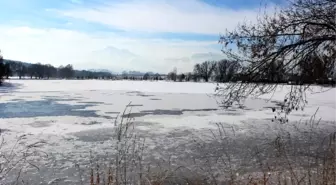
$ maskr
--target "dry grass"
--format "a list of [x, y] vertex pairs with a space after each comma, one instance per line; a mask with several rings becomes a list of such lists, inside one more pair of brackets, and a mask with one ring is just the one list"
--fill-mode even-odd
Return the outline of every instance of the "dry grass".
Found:
[[[127, 185], [131, 184], [146, 185], [159, 185], [174, 184], [197, 185], [215, 184], [244, 185], [336, 185], [336, 131], [324, 137], [319, 146], [316, 147], [309, 144], [311, 141], [317, 142], [314, 136], [316, 122], [313, 118], [310, 121], [311, 128], [310, 132], [304, 132], [303, 138], [308, 144], [303, 147], [297, 148], [297, 144], [294, 143], [293, 136], [287, 133], [281, 133], [263, 149], [258, 148], [253, 156], [256, 168], [252, 172], [248, 170], [241, 174], [244, 170], [234, 167], [233, 156], [228, 151], [227, 144], [233, 140], [228, 140], [227, 133], [229, 132], [219, 125], [216, 134], [214, 131], [212, 140], [223, 147], [224, 150], [219, 150], [221, 161], [217, 159], [217, 163], [212, 163], [210, 158], [204, 159], [209, 166], [208, 168], [201, 164], [199, 169], [189, 169], [185, 166], [171, 167], [163, 168], [158, 166], [154, 166], [144, 163], [144, 157], [145, 141], [134, 134], [134, 126], [132, 120], [127, 116], [131, 110], [127, 113], [126, 108], [123, 114], [120, 118], [119, 122], [115, 122], [117, 127], [115, 137], [117, 141], [115, 154], [110, 165], [107, 169], [101, 169], [99, 165], [92, 165], [90, 172], [90, 185]], [[275, 154], [265, 157], [267, 152]], [[220, 168], [215, 168], [214, 166], [220, 166]], [[222, 168], [221, 172], [217, 171]]]
[[27, 169], [32, 168], [38, 171], [41, 169], [35, 164], [35, 159], [37, 158], [41, 159], [46, 158], [49, 156], [44, 152], [38, 149], [46, 143], [43, 141], [32, 142], [27, 140], [27, 135], [22, 135], [18, 137], [15, 142], [6, 142], [4, 138], [4, 134], [2, 134], [0, 128], [0, 185], [3, 180], [11, 176], [16, 184], [18, 184], [22, 173]]
[[[135, 131], [133, 120], [130, 116], [132, 106], [128, 106], [123, 113], [115, 122], [116, 129], [112, 139], [116, 142], [113, 145], [114, 151], [108, 158], [109, 164], [100, 164], [98, 160], [94, 163], [91, 159], [91, 168], [85, 169], [88, 177], [82, 184], [99, 185], [171, 185], [175, 184], [188, 185], [255, 185], [336, 185], [336, 130], [332, 130], [328, 133], [320, 132], [318, 128], [319, 120], [312, 119], [306, 123], [309, 129], [302, 130], [298, 127], [294, 134], [283, 131], [279, 131], [278, 135], [272, 140], [263, 139], [257, 146], [244, 146], [239, 143], [234, 129], [229, 129], [218, 123], [218, 129], [212, 132], [209, 141], [197, 140], [194, 145], [199, 150], [193, 150], [196, 159], [194, 165], [190, 166], [179, 164], [171, 164], [170, 160], [157, 164], [152, 164], [146, 158], [146, 144], [145, 139], [138, 136]], [[22, 135], [9, 153], [0, 153], [0, 181], [15, 169], [19, 169], [17, 179], [19, 179], [21, 172], [27, 165], [35, 167], [39, 170], [31, 161], [31, 157], [42, 157], [43, 155], [36, 150], [43, 143], [39, 142], [18, 148], [17, 143], [26, 138]], [[246, 153], [245, 160], [250, 162], [248, 167], [245, 162], [238, 161], [236, 156], [238, 152]], [[0, 143], [0, 150], [6, 145], [2, 137]]]

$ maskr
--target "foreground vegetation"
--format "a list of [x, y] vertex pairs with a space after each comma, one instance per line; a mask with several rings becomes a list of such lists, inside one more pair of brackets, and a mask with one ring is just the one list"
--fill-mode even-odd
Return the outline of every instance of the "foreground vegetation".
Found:
[[[242, 140], [247, 139], [252, 136], [241, 136], [232, 129], [228, 129], [219, 124], [217, 131], [211, 132], [209, 139], [195, 139], [195, 153], [187, 153], [194, 160], [194, 164], [187, 166], [182, 163], [178, 163], [174, 162], [169, 159], [163, 159], [157, 163], [146, 160], [146, 147], [145, 138], [137, 137], [132, 120], [127, 116], [130, 112], [125, 111], [123, 117], [127, 117], [115, 123], [117, 126], [113, 140], [116, 140], [115, 151], [108, 166], [99, 165], [99, 159], [95, 162], [90, 163], [92, 167], [90, 172], [86, 169], [86, 173], [91, 175], [85, 179], [89, 180], [91, 185], [134, 184], [154, 185], [173, 184], [187, 184], [191, 185], [208, 184], [243, 184], [247, 185], [262, 184], [276, 184], [280, 185], [291, 184], [298, 184], [331, 185], [336, 183], [336, 127], [333, 131], [327, 132], [319, 127], [319, 120], [315, 120], [314, 116], [306, 123], [306, 127], [298, 128], [293, 132], [281, 131], [274, 137], [261, 137], [253, 138], [260, 141], [260, 144], [253, 146], [247, 146], [243, 147], [241, 144]], [[244, 160], [249, 161], [251, 164], [244, 164]]]
[[[158, 152], [150, 149], [150, 143], [146, 142], [147, 137], [140, 134], [136, 124], [130, 116], [132, 107], [128, 106], [123, 113], [114, 122], [115, 128], [110, 139], [112, 151], [103, 156], [90, 155], [90, 166], [75, 164], [79, 175], [77, 181], [71, 181], [71, 184], [112, 185], [131, 184], [154, 185], [174, 184], [189, 185], [212, 184], [252, 185], [256, 184], [269, 185], [276, 184], [280, 185], [291, 184], [332, 185], [336, 183], [336, 128], [334, 122], [332, 127], [327, 127], [313, 116], [307, 122], [282, 125], [283, 129], [263, 135], [259, 133], [251, 134], [242, 133], [237, 129], [217, 122], [217, 128], [208, 132], [203, 131], [190, 138], [188, 148], [184, 145], [178, 146], [177, 150], [183, 151], [177, 155], [188, 156], [179, 160], [173, 157], [160, 157], [154, 160], [150, 156], [152, 152]], [[39, 167], [34, 164], [33, 159], [53, 157], [38, 150], [44, 143], [38, 142], [22, 147], [19, 142], [26, 136], [21, 136], [9, 152], [2, 151], [1, 155], [0, 176], [0, 181], [4, 183], [9, 174], [15, 174], [13, 184], [30, 184], [26, 180], [33, 171], [41, 173]], [[68, 184], [58, 178], [48, 184]], [[1, 151], [6, 144], [2, 139]]]

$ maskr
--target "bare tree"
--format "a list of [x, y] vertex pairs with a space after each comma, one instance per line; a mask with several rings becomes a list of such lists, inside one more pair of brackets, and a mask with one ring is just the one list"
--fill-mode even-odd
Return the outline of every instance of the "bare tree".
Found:
[[27, 72], [31, 79], [32, 79], [34, 75], [36, 78], [37, 75], [36, 71], [37, 65], [36, 64], [32, 64], [28, 67]]
[[187, 74], [186, 72], [185, 81], [187, 81], [187, 82], [191, 80], [192, 73], [188, 72]]
[[237, 72], [239, 64], [237, 62], [228, 60], [226, 59], [225, 59], [218, 61], [216, 64], [215, 73], [216, 77], [216, 81], [219, 82], [227, 82], [231, 80]]
[[177, 77], [180, 82], [184, 81], [186, 77], [184, 73], [181, 74], [177, 76]]
[[177, 69], [178, 68], [174, 67], [173, 71], [168, 73], [167, 77], [169, 80], [176, 81], [177, 79]]
[[37, 76], [39, 79], [43, 79], [45, 75], [45, 70], [44, 66], [40, 63], [37, 63], [36, 66], [36, 70]]
[[221, 60], [217, 62], [215, 71], [216, 77], [216, 81], [219, 82], [225, 82], [226, 80], [226, 75], [229, 61], [225, 59], [223, 60]]
[[44, 76], [48, 79], [51, 77], [56, 77], [57, 73], [57, 69], [53, 66], [49, 64], [45, 64], [47, 65], [43, 65], [44, 71]]
[[301, 78], [302, 79], [304, 83], [311, 83], [316, 82], [320, 83], [325, 81], [332, 77], [332, 74], [334, 69], [332, 65], [332, 62], [328, 61], [331, 59], [325, 58], [321, 58], [317, 55], [313, 54], [303, 62], [300, 63], [299, 67], [299, 71]]
[[66, 65], [64, 68], [64, 66], [60, 66], [58, 69], [58, 75], [60, 78], [64, 78], [69, 79], [73, 77], [74, 75], [74, 70], [72, 65], [70, 64]]
[[150, 74], [149, 73], [145, 73], [143, 77], [143, 80], [149, 80], [150, 78]]
[[[278, 11], [272, 16], [265, 14], [259, 18], [256, 24], [242, 23], [236, 29], [221, 36], [220, 41], [223, 45], [223, 51], [229, 59], [237, 60], [241, 65], [239, 70], [243, 78], [253, 82], [269, 74], [269, 69], [275, 66], [274, 63], [282, 60], [282, 65], [277, 65], [272, 70], [275, 72], [281, 71], [289, 75], [297, 74], [299, 66], [306, 62], [314, 54], [324, 61], [323, 68], [334, 68], [336, 55], [336, 0], [293, 0], [290, 5], [283, 9]], [[224, 104], [231, 105], [236, 102], [239, 102], [249, 96], [258, 96], [262, 94], [274, 92], [278, 84], [252, 83], [233, 83], [224, 87], [218, 87], [218, 94], [222, 95]], [[304, 94], [309, 85], [302, 85], [300, 86], [293, 86], [291, 93], [287, 96], [291, 98], [290, 107], [305, 106]], [[302, 81], [301, 77], [298, 73], [298, 81]], [[319, 69], [322, 71], [329, 71], [325, 69]], [[234, 45], [238, 49], [232, 49]], [[318, 75], [313, 78], [319, 78]]]
[[20, 80], [23, 76], [25, 76], [27, 72], [27, 68], [22, 62], [18, 62], [16, 65], [16, 70], [15, 70], [17, 74], [19, 77]]
[[4, 74], [4, 70], [3, 57], [1, 53], [1, 50], [0, 53], [0, 85], [2, 85], [3, 78]]
[[13, 75], [13, 73], [10, 63], [8, 63], [8, 62], [4, 64], [4, 68], [6, 79], [8, 79], [10, 78], [8, 77]]
[[12, 75], [12, 71], [9, 63], [7, 63], [9, 62], [5, 63], [3, 57], [1, 53], [1, 50], [0, 53], [0, 85], [1, 85], [4, 78], [4, 77], [8, 79], [10, 75], [11, 76]]
[[208, 82], [215, 69], [216, 65], [217, 64], [213, 61], [206, 61], [200, 64], [196, 64], [194, 67], [194, 73], [198, 75], [198, 76], [202, 78], [207, 82]]

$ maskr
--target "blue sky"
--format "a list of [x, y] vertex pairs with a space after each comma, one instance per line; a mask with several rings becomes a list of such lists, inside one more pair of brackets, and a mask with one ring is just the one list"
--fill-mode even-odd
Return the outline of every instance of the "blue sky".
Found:
[[[106, 68], [114, 71], [129, 70], [139, 70], [144, 71], [151, 70], [166, 72], [176, 67], [183, 72], [190, 70], [195, 63], [204, 60], [216, 60], [226, 57], [221, 54], [218, 42], [219, 35], [227, 30], [232, 30], [239, 22], [246, 21], [254, 22], [260, 10], [260, 5], [266, 4], [270, 7], [281, 5], [282, 0], [263, 1], [255, 0], [142, 0], [111, 0], [107, 1], [97, 0], [59, 0], [55, 1], [39, 0], [0, 0], [1, 13], [0, 20], [0, 48], [5, 58], [15, 59], [32, 62], [50, 63], [57, 66], [69, 63], [73, 63], [76, 68]], [[194, 56], [203, 56], [198, 58]]]

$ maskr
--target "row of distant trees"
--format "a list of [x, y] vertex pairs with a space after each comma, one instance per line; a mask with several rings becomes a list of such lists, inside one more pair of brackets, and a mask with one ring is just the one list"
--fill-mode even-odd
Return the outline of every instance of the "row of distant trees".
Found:
[[[317, 56], [313, 57], [300, 64], [291, 73], [287, 73], [281, 61], [274, 62], [265, 70], [255, 72], [258, 78], [250, 78], [251, 74], [247, 75], [241, 72], [242, 66], [236, 61], [224, 59], [219, 61], [206, 61], [201, 63], [195, 64], [193, 72], [178, 74], [176, 68], [166, 76], [168, 80], [177, 81], [196, 81], [234, 82], [238, 81], [249, 82], [278, 83], [285, 83], [289, 81], [296, 83], [318, 83], [323, 84], [330, 83], [334, 83], [333, 74], [333, 66], [324, 66], [331, 63], [325, 62], [326, 58], [321, 58]], [[81, 79], [114, 79], [115, 77], [111, 73], [105, 72], [94, 72], [85, 70], [79, 71], [75, 71], [72, 65], [61, 66], [57, 68], [49, 64], [30, 64], [14, 61], [4, 61], [0, 54], [0, 84], [4, 78], [8, 78], [11, 76], [17, 76], [21, 79], [23, 77], [28, 77], [38, 79], [44, 79], [55, 78], [68, 79], [72, 78]], [[122, 79], [131, 80], [163, 80], [163, 76], [159, 74], [145, 73], [143, 76], [122, 75]]]
[[232, 81], [236, 76], [238, 73], [238, 65], [235, 61], [225, 60], [215, 61], [206, 61], [202, 63], [195, 64], [193, 72], [185, 73], [178, 74], [176, 67], [172, 72], [168, 73], [167, 78], [168, 80], [177, 81], [202, 81], [209, 82], [207, 81], [225, 82]]
[[114, 79], [114, 75], [109, 72], [97, 71], [82, 70], [78, 71], [80, 70], [75, 70], [75, 77], [73, 78], [80, 79]]
[[[247, 74], [242, 71], [243, 66], [237, 61], [225, 59], [218, 61], [206, 61], [201, 63], [195, 64], [193, 72], [178, 74], [176, 68], [166, 76], [168, 80], [177, 81], [198, 81], [233, 82], [239, 81], [246, 82], [279, 83], [286, 83], [289, 81], [299, 84], [303, 83], [308, 84], [316, 83], [320, 84], [335, 83], [333, 76], [334, 69], [333, 66], [325, 66], [333, 64], [331, 62], [327, 62], [329, 58], [322, 58], [316, 55], [312, 55], [312, 56], [299, 64], [289, 72], [280, 60], [274, 62], [268, 65], [267, 69], [254, 72], [256, 77], [251, 79], [251, 73]], [[81, 79], [115, 79], [115, 76], [107, 72], [96, 72], [84, 70], [80, 71], [74, 70], [72, 65], [61, 66], [57, 68], [49, 64], [43, 64], [39, 63], [35, 64], [21, 63], [23, 62], [4, 60], [0, 54], [0, 85], [4, 77], [8, 79], [11, 76], [17, 76], [21, 79], [23, 77], [28, 77], [38, 79], [44, 79], [55, 78], [68, 79], [72, 78]], [[122, 75], [122, 79], [131, 80], [163, 80], [163, 75], [151, 73], [146, 73], [142, 76], [140, 75], [134, 76], [125, 74]]]
[[78, 70], [74, 70], [71, 64], [65, 66], [61, 66], [57, 68], [52, 65], [48, 64], [44, 64], [38, 63], [37, 64], [25, 63], [18, 61], [6, 60], [1, 57], [0, 67], [0, 71], [1, 83], [3, 79], [7, 79], [12, 76], [16, 76], [20, 78], [19, 79], [28, 77], [32, 79], [48, 79], [52, 78], [63, 79], [75, 79], [79, 80], [90, 79], [115, 79], [138, 80], [163, 80], [160, 74], [157, 73], [155, 74], [151, 72], [144, 73], [136, 72], [131, 72], [130, 74], [123, 72], [122, 76], [117, 76], [107, 71], [100, 71]]
[[10, 69], [8, 65], [3, 63], [3, 59], [1, 57], [0, 60], [0, 86], [2, 83], [4, 78], [8, 77], [10, 73]]
[[162, 76], [164, 76], [157, 73], [155, 74], [151, 72], [147, 72], [142, 75], [138, 74], [139, 75], [126, 74], [122, 74], [121, 77], [122, 79], [127, 80], [150, 80], [154, 81], [163, 80]]
[[12, 76], [16, 76], [20, 78], [25, 78], [27, 77], [33, 79], [48, 79], [52, 78], [63, 79], [112, 79], [113, 75], [108, 72], [102, 72], [83, 70], [74, 70], [73, 65], [69, 64], [65, 66], [54, 67], [53, 65], [47, 64], [35, 63], [37, 64], [26, 63], [18, 61], [8, 60], [4, 60], [0, 52], [0, 86], [4, 79], [7, 79]]
[[23, 77], [27, 77], [38, 79], [60, 78], [71, 78], [74, 76], [74, 72], [73, 65], [69, 64], [65, 66], [61, 66], [57, 68], [52, 65], [48, 64], [44, 64], [38, 63], [34, 64], [30, 64], [14, 61], [2, 60], [2, 64], [4, 69], [3, 77], [8, 79], [11, 76], [17, 76], [21, 79]]
[[3, 58], [0, 52], [0, 86], [2, 84], [3, 78], [4, 77], [6, 72], [5, 71], [5, 67], [3, 62]]
[[321, 58], [315, 54], [311, 57], [298, 65], [289, 72], [283, 62], [279, 60], [268, 64], [268, 68], [261, 71], [254, 71], [256, 78], [250, 78], [252, 74], [242, 71], [243, 66], [237, 61], [225, 59], [218, 61], [206, 61], [202, 63], [195, 64], [193, 72], [178, 74], [176, 68], [167, 75], [168, 80], [177, 81], [203, 81], [207, 82], [211, 80], [217, 82], [235, 82], [240, 81], [244, 82], [281, 83], [286, 83], [290, 81], [299, 84], [305, 83], [306, 84], [311, 84], [315, 83], [320, 84], [335, 83], [334, 68], [333, 66], [325, 66], [333, 64], [327, 61], [329, 58]]

